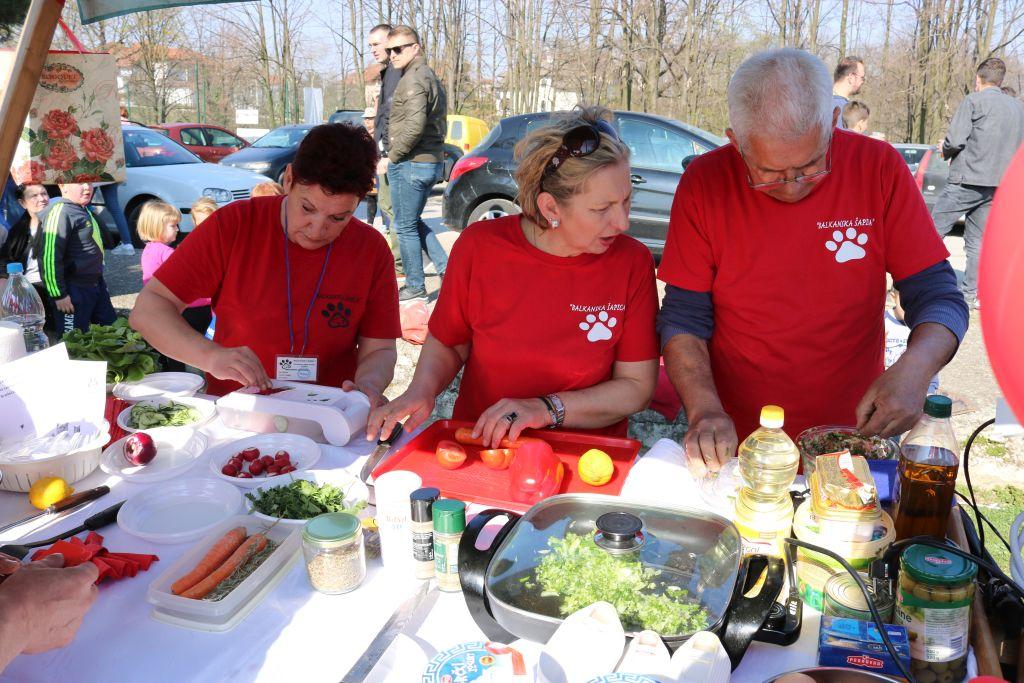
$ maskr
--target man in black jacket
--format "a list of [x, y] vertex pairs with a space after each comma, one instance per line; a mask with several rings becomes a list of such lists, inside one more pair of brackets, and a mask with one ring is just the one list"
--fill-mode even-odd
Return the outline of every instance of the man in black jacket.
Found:
[[103, 276], [104, 257], [101, 228], [88, 207], [93, 195], [93, 187], [88, 183], [75, 183], [61, 186], [62, 199], [51, 202], [40, 218], [42, 229], [37, 233], [35, 250], [43, 283], [57, 310], [64, 318], [57, 323], [58, 335], [73, 329], [87, 330], [92, 323], [107, 325], [114, 323], [116, 317]]
[[388, 158], [387, 154], [388, 140], [387, 134], [391, 104], [395, 90], [402, 76], [402, 72], [391, 64], [387, 48], [388, 34], [392, 27], [388, 24], [379, 24], [370, 30], [369, 39], [370, 50], [375, 59], [382, 67], [380, 92], [375, 103], [374, 138], [382, 157], [378, 165], [378, 185], [377, 206], [380, 210], [387, 228], [387, 236], [395, 263], [396, 274], [400, 276], [404, 274], [394, 223], [394, 215], [390, 184], [387, 176]]

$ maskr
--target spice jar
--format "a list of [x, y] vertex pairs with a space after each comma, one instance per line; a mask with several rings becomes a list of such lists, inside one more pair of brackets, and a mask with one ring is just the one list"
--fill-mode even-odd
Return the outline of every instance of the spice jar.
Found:
[[412, 553], [416, 579], [427, 580], [433, 578], [435, 574], [435, 569], [433, 543], [433, 522], [432, 505], [441, 496], [438, 488], [426, 487], [415, 490], [410, 496], [410, 527], [412, 534]]
[[461, 537], [466, 525], [465, 504], [460, 500], [442, 499], [434, 502], [432, 507], [433, 515], [435, 572], [440, 590], [450, 592], [461, 591], [458, 560]]
[[319, 515], [305, 523], [302, 536], [303, 553], [311, 584], [317, 591], [328, 594], [337, 594], [349, 592], [360, 585], [366, 573], [365, 550], [361, 523], [355, 515], [339, 512]]
[[906, 626], [910, 639], [911, 671], [917, 681], [962, 681], [966, 675], [970, 613], [975, 590], [976, 563], [954, 554], [931, 546], [912, 545], [901, 555], [899, 589], [896, 598], [895, 623]]

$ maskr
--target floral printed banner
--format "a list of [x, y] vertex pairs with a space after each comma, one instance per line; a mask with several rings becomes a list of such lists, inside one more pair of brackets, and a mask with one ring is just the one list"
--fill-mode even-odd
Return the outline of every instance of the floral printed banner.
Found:
[[[49, 52], [11, 169], [15, 181], [51, 184], [78, 182], [120, 182], [125, 180], [125, 159], [121, 133], [115, 59], [112, 55], [74, 52]], [[7, 72], [13, 59], [13, 53], [0, 53], [0, 73]]]

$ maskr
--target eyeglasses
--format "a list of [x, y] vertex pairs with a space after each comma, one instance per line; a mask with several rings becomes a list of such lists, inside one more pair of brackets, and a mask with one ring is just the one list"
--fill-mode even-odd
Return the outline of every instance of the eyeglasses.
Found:
[[389, 54], [396, 55], [400, 54], [406, 48], [417, 44], [415, 43], [410, 43], [392, 47], [387, 47], [386, 50]]
[[556, 172], [563, 162], [570, 157], [580, 158], [594, 153], [600, 146], [602, 132], [618, 142], [619, 136], [612, 124], [600, 118], [595, 124], [585, 124], [572, 128], [563, 135], [561, 146], [548, 162], [542, 175], [542, 180]]
[[823, 170], [808, 174], [803, 175], [799, 175], [793, 178], [761, 183], [754, 183], [748, 169], [748, 186], [752, 189], [762, 191], [783, 187], [786, 185], [795, 183], [806, 184], [813, 184], [819, 182], [831, 173], [831, 136], [825, 154], [825, 162], [826, 166]]

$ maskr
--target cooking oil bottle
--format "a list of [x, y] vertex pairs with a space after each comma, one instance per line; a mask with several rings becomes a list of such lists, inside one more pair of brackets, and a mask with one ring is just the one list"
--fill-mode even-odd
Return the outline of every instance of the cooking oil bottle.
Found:
[[797, 447], [783, 430], [784, 412], [780, 406], [769, 405], [762, 408], [760, 416], [760, 427], [747, 437], [739, 447], [739, 469], [742, 486], [737, 497], [735, 523], [742, 536], [745, 554], [762, 553], [784, 556], [784, 540], [790, 533], [793, 516], [793, 505], [788, 493], [798, 470], [800, 457]]
[[924, 535], [945, 539], [959, 465], [958, 444], [951, 423], [952, 400], [945, 396], [933, 395], [926, 398], [923, 415], [906, 437], [901, 447], [898, 468], [898, 477], [894, 491], [895, 529], [897, 540]]

